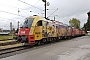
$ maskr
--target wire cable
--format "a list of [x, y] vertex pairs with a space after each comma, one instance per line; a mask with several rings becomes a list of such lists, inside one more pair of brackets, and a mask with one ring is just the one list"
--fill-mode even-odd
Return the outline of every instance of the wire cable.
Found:
[[51, 15], [47, 16], [50, 17], [52, 15], [54, 15], [52, 14], [58, 10], [58, 8], [57, 8]]
[[2, 12], [14, 15], [24, 17], [26, 16], [23, 16], [16, 14], [4, 11], [0, 10], [0, 12]]
[[[20, 0], [17, 1], [19, 1], [30, 6], [40, 10], [43, 11], [43, 10], [30, 4]], [[52, 14], [49, 12], [48, 11], [49, 14], [54, 15], [52, 12]]]
[[33, 5], [35, 6], [40, 0], [39, 0]]
[[30, 4], [20, 0], [17, 0], [28, 5], [35, 8], [43, 11], [43, 10]]
[[24, 9], [17, 7], [5, 4], [0, 3], [2, 5], [8, 6], [14, 9], [15, 11], [15, 9], [18, 10], [19, 8], [20, 13], [23, 9], [24, 10], [23, 12], [27, 13], [25, 11], [30, 12], [28, 11], [25, 9]]
[[12, 19], [0, 17], [0, 19], [5, 21], [8, 20], [15, 20], [13, 19]]
[[[22, 9], [23, 10], [27, 11], [28, 10], [17, 7], [4, 4], [3, 5], [9, 6], [15, 8], [17, 8], [19, 14], [19, 11], [20, 13]], [[35, 8], [40, 10], [43, 11], [43, 10], [30, 4], [20, 0], [17, 0], [28, 5]], [[21, 15], [8, 12], [4, 11], [2, 11], [0, 10], [2, 12], [15, 15], [20, 16]], [[54, 12], [51, 14], [49, 11], [48, 13], [52, 15], [55, 15], [53, 14]], [[37, 4], [40, 0], [36, 3]], [[26, 17], [24, 16], [22, 16], [22, 17]], [[0, 4], [2, 4], [1, 2]], [[20, 9], [21, 9], [21, 10], [20, 11]], [[50, 16], [49, 15], [49, 17], [50, 17]]]

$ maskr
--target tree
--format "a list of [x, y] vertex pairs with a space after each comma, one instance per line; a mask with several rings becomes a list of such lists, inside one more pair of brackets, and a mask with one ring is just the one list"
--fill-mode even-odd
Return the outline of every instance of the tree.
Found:
[[84, 27], [83, 25], [82, 30], [86, 30], [84, 31], [87, 32], [87, 23], [84, 23]]
[[90, 19], [89, 17], [87, 21], [84, 25], [83, 28], [85, 28], [85, 31], [90, 31]]
[[80, 20], [75, 18], [72, 18], [72, 20], [71, 18], [69, 22], [70, 26], [75, 27], [79, 29], [80, 29]]
[[90, 17], [88, 17], [88, 19], [86, 25], [88, 31], [90, 31]]
[[83, 27], [87, 33], [88, 30], [89, 32], [90, 30], [90, 11], [86, 14], [88, 14], [88, 18], [86, 23], [85, 23]]

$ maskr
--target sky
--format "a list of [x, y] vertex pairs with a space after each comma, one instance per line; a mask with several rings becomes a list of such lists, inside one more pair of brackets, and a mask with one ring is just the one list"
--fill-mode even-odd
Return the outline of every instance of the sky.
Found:
[[[0, 28], [7, 29], [7, 30], [10, 29], [10, 22], [12, 22], [13, 26], [13, 28], [17, 29], [17, 22], [20, 21], [20, 25], [22, 24], [25, 18], [33, 15], [37, 15], [45, 17], [44, 16], [44, 2], [41, 1], [43, 0], [0, 0], [0, 21], [1, 19], [0, 24]], [[55, 15], [55, 19], [58, 21], [62, 22], [66, 24], [69, 24], [69, 20], [73, 18], [76, 18], [80, 20], [81, 24], [80, 26], [83, 27], [83, 24], [87, 22], [87, 17], [88, 19], [87, 12], [89, 12], [90, 10], [90, 0], [48, 0], [46, 1], [50, 3], [49, 7], [48, 5], [47, 8], [47, 17], [51, 18], [49, 19], [54, 19], [54, 17]]]

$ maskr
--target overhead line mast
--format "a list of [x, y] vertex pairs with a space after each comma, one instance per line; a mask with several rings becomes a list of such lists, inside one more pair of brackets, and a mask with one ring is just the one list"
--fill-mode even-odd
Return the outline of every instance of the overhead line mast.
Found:
[[46, 0], [42, 0], [45, 4], [45, 19], [46, 17]]

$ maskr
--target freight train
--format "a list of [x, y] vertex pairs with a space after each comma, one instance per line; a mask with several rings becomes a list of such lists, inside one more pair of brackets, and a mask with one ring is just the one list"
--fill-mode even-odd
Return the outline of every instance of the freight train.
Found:
[[20, 26], [20, 28], [17, 35], [17, 41], [31, 44], [38, 44], [38, 45], [42, 43], [50, 42], [60, 40], [61, 39], [74, 37], [78, 36], [85, 35], [85, 31], [80, 30], [73, 27], [69, 26], [68, 25], [61, 22], [47, 19], [44, 18], [36, 15], [28, 17], [27, 17], [24, 22], [22, 26], [21, 28]]

